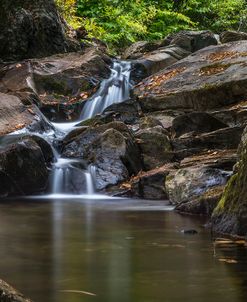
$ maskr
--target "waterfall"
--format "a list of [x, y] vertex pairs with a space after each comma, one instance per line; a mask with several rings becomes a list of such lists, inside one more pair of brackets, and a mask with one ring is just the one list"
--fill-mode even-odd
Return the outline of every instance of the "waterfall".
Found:
[[80, 116], [81, 120], [85, 120], [91, 118], [97, 114], [102, 113], [106, 108], [115, 103], [119, 103], [128, 99], [130, 92], [130, 83], [131, 63], [127, 62], [114, 62], [113, 68], [111, 70], [111, 74], [109, 79], [103, 81], [99, 89], [93, 97], [87, 101], [84, 107]]
[[101, 113], [108, 107], [113, 104], [122, 102], [128, 99], [130, 94], [130, 81], [131, 63], [127, 62], [114, 62], [111, 72], [110, 78], [103, 81], [102, 82], [98, 91], [85, 103], [80, 116], [80, 120], [74, 122], [62, 123], [52, 123], [55, 130], [55, 136], [53, 133], [53, 138], [49, 138], [49, 140], [53, 146], [54, 151], [55, 163], [54, 161], [51, 177], [51, 191], [52, 195], [57, 196], [74, 194], [76, 195], [83, 194], [93, 195], [95, 191], [95, 178], [96, 174], [95, 167], [93, 166], [86, 167], [85, 163], [79, 159], [67, 158], [62, 158], [55, 146], [55, 138], [62, 138], [75, 128], [75, 126], [81, 121], [91, 118], [97, 114]]

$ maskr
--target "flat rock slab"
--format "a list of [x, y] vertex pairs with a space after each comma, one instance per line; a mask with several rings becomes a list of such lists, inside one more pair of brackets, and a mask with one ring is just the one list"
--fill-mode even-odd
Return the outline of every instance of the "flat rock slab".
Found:
[[135, 87], [134, 94], [139, 100], [141, 106], [144, 111], [154, 111], [170, 109], [192, 110], [203, 111], [221, 107], [245, 100], [247, 96], [247, 41], [240, 41], [216, 46], [210, 46], [199, 51], [146, 79]]
[[88, 48], [83, 52], [71, 53], [55, 55], [47, 58], [29, 60], [14, 64], [5, 65], [0, 68], [0, 92], [17, 95], [21, 98], [24, 103], [36, 102], [42, 107], [51, 108], [62, 111], [58, 106], [63, 107], [68, 110], [72, 110], [77, 103], [81, 103], [92, 94], [93, 94], [102, 80], [109, 77], [111, 60], [108, 56], [94, 48]]
[[35, 113], [30, 109], [26, 108], [18, 97], [11, 95], [0, 93], [0, 136], [2, 136], [17, 130], [19, 130], [31, 124], [34, 119], [35, 115]]

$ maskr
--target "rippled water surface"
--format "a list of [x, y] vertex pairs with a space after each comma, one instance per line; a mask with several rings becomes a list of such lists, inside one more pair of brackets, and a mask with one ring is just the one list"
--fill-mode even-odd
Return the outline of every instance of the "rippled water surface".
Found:
[[[247, 255], [246, 248], [229, 245], [213, 247], [210, 233], [201, 226], [206, 222], [196, 217], [182, 216], [173, 212], [162, 203], [124, 200], [67, 200], [30, 200], [1, 202], [0, 207], [0, 277], [13, 285], [37, 302], [85, 302], [89, 301], [104, 302], [172, 302], [182, 301], [199, 302], [232, 302], [247, 301]], [[186, 228], [193, 228], [199, 231], [198, 235], [185, 235], [179, 231]]]

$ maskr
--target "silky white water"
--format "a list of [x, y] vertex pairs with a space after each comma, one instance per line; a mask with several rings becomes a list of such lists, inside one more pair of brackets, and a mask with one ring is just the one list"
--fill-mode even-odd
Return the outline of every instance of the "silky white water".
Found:
[[[69, 132], [73, 130], [79, 122], [83, 121], [103, 112], [108, 107], [113, 104], [122, 102], [128, 99], [130, 95], [130, 80], [131, 64], [128, 62], [114, 62], [111, 72], [110, 78], [103, 81], [102, 82], [99, 89], [85, 104], [80, 115], [80, 120], [66, 123], [52, 123], [55, 133], [52, 134], [53, 140], [55, 141], [54, 137], [60, 139], [66, 136]], [[86, 193], [89, 196], [95, 194], [95, 186], [96, 170], [94, 166], [85, 167], [85, 163], [77, 159], [63, 158], [61, 156], [57, 150], [53, 153], [56, 159], [53, 168], [51, 176], [51, 190], [52, 195], [49, 195], [49, 198], [63, 195], [64, 197], [69, 196], [72, 194], [81, 196]]]

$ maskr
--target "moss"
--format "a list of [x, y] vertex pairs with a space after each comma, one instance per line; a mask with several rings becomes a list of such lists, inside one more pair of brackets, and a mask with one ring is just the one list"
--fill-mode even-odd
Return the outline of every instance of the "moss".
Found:
[[214, 214], [218, 214], [226, 210], [227, 202], [227, 201], [229, 198], [230, 195], [231, 197], [231, 198], [235, 199], [234, 196], [234, 194], [238, 194], [234, 189], [236, 181], [238, 177], [238, 174], [236, 174], [231, 177], [226, 186], [222, 197], [219, 202], [214, 212]]

